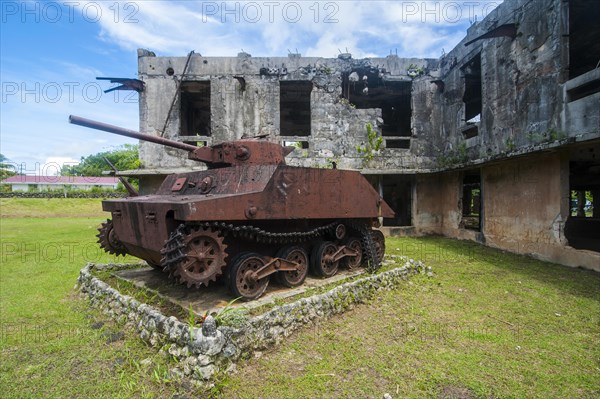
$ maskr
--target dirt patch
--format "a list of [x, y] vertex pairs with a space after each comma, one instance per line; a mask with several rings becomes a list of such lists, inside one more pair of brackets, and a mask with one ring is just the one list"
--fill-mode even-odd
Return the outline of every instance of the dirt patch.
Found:
[[440, 388], [437, 398], [440, 399], [475, 399], [476, 395], [472, 391], [467, 388], [457, 386], [449, 385], [445, 385]]

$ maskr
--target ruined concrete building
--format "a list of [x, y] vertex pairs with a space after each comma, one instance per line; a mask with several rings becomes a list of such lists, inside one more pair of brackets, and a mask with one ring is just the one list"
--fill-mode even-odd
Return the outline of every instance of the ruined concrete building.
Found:
[[[267, 135], [270, 139], [298, 147], [287, 161], [293, 165], [359, 169], [369, 177], [398, 215], [383, 222], [390, 234], [438, 234], [481, 242], [487, 245], [564, 264], [600, 270], [600, 2], [581, 0], [506, 0], [483, 20], [469, 27], [466, 37], [451, 51], [437, 60], [395, 57], [355, 59], [348, 53], [329, 59], [290, 54], [286, 57], [252, 57], [244, 52], [235, 57], [204, 57], [199, 54], [179, 57], [160, 57], [147, 50], [139, 50], [139, 79], [146, 83], [140, 97], [140, 130], [189, 143], [208, 145], [249, 136]], [[157, 186], [165, 174], [197, 167], [182, 152], [142, 141], [139, 151], [144, 168], [136, 172], [146, 193]]]

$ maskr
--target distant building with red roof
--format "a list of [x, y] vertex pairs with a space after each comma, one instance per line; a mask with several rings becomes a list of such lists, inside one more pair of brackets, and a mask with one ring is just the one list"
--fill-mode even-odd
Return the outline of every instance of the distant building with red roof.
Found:
[[11, 185], [12, 191], [36, 191], [59, 190], [90, 190], [95, 187], [106, 189], [115, 189], [120, 180], [116, 177], [78, 176], [55, 176], [23, 175], [15, 175], [1, 181], [0, 184], [7, 184]]

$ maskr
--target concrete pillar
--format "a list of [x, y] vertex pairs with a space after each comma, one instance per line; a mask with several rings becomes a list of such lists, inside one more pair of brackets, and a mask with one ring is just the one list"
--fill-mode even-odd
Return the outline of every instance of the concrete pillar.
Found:
[[578, 190], [577, 193], [577, 217], [585, 217], [585, 211], [584, 207], [586, 202], [585, 193], [585, 191]]

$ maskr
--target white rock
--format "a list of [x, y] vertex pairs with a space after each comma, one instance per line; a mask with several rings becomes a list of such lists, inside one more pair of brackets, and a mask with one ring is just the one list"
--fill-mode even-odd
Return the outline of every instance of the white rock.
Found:
[[194, 369], [195, 373], [203, 379], [206, 380], [210, 379], [215, 372], [215, 370], [216, 370], [214, 365], [211, 364], [203, 367], [195, 367]]

